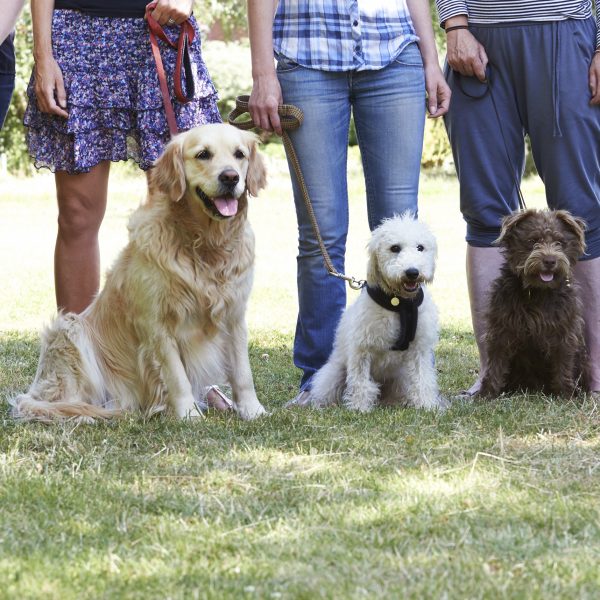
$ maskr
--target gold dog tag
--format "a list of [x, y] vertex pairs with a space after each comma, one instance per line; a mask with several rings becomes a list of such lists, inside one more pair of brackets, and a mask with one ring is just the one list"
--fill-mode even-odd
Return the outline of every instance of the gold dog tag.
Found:
[[398, 306], [400, 304], [400, 300], [396, 297], [393, 297], [390, 301], [390, 303], [394, 306]]

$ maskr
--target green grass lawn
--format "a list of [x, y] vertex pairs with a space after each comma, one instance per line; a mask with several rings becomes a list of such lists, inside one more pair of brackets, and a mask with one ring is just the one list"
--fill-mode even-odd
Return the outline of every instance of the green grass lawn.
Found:
[[[269, 147], [270, 186], [252, 205], [250, 217], [257, 236], [256, 279], [248, 314], [251, 337], [250, 353], [258, 395], [272, 415], [247, 424], [230, 415], [210, 414], [203, 422], [183, 423], [161, 417], [145, 421], [135, 418], [95, 426], [18, 424], [10, 420], [4, 401], [0, 414], [0, 598], [546, 598], [600, 598], [599, 408], [589, 399], [567, 402], [539, 396], [518, 396], [483, 405], [456, 403], [443, 414], [387, 409], [360, 416], [337, 408], [320, 411], [285, 410], [281, 407], [296, 391], [299, 376], [290, 359], [295, 319], [295, 219], [285, 165], [278, 148]], [[56, 215], [53, 178], [42, 174], [30, 180], [0, 179], [0, 400], [26, 388], [35, 373], [40, 327], [53, 316], [52, 252]], [[439, 238], [438, 274], [432, 289], [443, 323], [437, 358], [441, 390], [449, 397], [471, 382], [476, 372], [476, 354], [470, 329], [464, 272], [464, 227], [458, 211], [458, 188], [453, 178], [422, 178], [420, 212]], [[102, 233], [103, 263], [107, 266], [126, 240], [126, 219], [142, 197], [144, 180], [116, 169], [110, 190], [110, 205]], [[364, 277], [367, 230], [360, 166], [354, 151], [350, 166], [351, 226], [347, 272]], [[537, 182], [529, 180], [523, 188], [529, 206], [543, 203], [543, 190]]]

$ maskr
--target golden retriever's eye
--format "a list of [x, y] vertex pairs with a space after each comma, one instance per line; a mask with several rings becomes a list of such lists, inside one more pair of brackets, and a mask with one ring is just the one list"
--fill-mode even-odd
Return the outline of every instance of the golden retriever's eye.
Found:
[[399, 253], [401, 250], [401, 246], [400, 246], [396, 244], [390, 247], [390, 251], [394, 253]]
[[206, 149], [204, 149], [197, 154], [195, 158], [196, 158], [200, 160], [209, 160], [212, 156], [210, 152]]
[[234, 156], [237, 159], [243, 159], [245, 158], [245, 154], [240, 150], [239, 149], [235, 151]]
[[419, 244], [418, 246], [417, 244], [417, 249], [419, 252], [423, 252], [425, 250], [424, 246]]

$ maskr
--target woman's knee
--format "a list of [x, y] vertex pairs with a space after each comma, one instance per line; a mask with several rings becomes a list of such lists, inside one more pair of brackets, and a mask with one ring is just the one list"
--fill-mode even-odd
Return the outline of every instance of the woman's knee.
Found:
[[68, 192], [58, 193], [58, 202], [59, 208], [58, 221], [59, 231], [61, 235], [71, 238], [78, 238], [92, 236], [96, 236], [101, 225], [104, 216], [105, 202], [102, 198], [94, 198], [94, 194], [89, 194], [85, 192], [76, 192], [72, 190]]

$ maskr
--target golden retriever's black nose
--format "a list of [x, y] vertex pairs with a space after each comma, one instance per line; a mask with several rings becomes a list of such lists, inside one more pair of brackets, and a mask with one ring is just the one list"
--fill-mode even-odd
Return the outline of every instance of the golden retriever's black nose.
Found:
[[411, 280], [415, 280], [418, 278], [419, 274], [419, 270], [415, 268], [410, 268], [405, 270], [405, 274], [407, 278]]
[[233, 169], [226, 169], [219, 174], [218, 178], [221, 184], [223, 184], [227, 189], [232, 189], [239, 183], [240, 177], [237, 171]]

